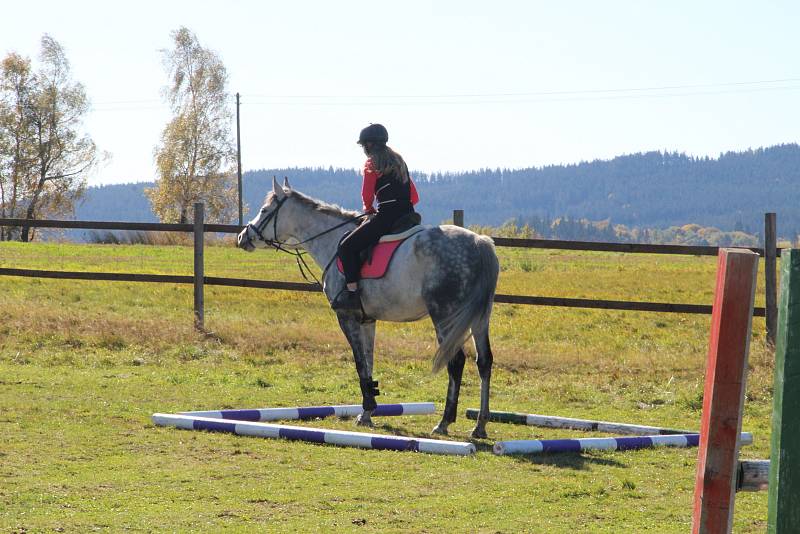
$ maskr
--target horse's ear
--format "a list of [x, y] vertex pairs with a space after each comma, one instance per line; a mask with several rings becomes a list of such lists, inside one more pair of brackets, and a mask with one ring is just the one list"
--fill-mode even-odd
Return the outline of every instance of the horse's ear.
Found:
[[283, 189], [278, 183], [277, 179], [273, 176], [273, 192], [278, 199], [279, 199], [286, 195]]
[[291, 187], [288, 180], [288, 177], [285, 176], [284, 178], [283, 187], [286, 189], [291, 189]]

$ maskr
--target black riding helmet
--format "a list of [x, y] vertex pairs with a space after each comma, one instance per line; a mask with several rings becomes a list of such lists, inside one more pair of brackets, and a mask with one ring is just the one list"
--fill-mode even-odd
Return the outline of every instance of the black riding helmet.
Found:
[[362, 145], [366, 142], [376, 142], [384, 144], [388, 142], [388, 132], [384, 126], [380, 124], [370, 124], [370, 125], [361, 130], [357, 143]]

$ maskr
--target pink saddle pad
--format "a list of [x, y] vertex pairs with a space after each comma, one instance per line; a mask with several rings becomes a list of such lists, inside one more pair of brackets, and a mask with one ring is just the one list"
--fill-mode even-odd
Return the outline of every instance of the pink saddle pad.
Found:
[[[384, 276], [387, 270], [392, 257], [396, 250], [405, 240], [401, 240], [386, 242], [379, 242], [374, 248], [370, 258], [361, 266], [360, 276], [362, 279], [373, 278], [380, 278]], [[341, 260], [337, 257], [337, 266], [340, 272], [344, 272]]]

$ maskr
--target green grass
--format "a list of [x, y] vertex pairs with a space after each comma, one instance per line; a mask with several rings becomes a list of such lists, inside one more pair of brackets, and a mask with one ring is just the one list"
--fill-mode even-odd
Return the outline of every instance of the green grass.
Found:
[[[502, 532], [684, 532], [689, 530], [697, 450], [677, 449], [495, 458], [489, 447], [498, 439], [583, 436], [578, 432], [489, 424], [490, 440], [475, 442], [480, 450], [474, 459], [351, 449], [153, 427], [148, 417], [154, 412], [227, 408], [358, 403], [360, 399], [351, 354], [332, 314], [320, 294], [206, 287], [206, 326], [213, 334], [201, 337], [192, 330], [192, 289], [187, 285], [69, 281], [0, 276], [0, 531], [219, 531]], [[690, 428], [699, 426], [709, 322], [708, 316], [587, 310], [497, 304], [491, 325], [495, 361], [492, 406], [496, 409]], [[501, 293], [710, 304], [713, 295], [716, 258], [501, 249]], [[191, 274], [192, 250], [186, 247], [0, 243], [0, 267]], [[385, 402], [434, 401], [441, 412], [448, 378], [429, 373], [435, 338], [427, 320], [411, 324], [379, 324], [375, 367]], [[743, 450], [744, 458], [768, 458], [773, 362], [764, 345], [764, 320], [755, 318], [744, 427], [755, 434], [755, 444]], [[302, 281], [292, 259], [270, 252], [246, 254], [233, 248], [209, 247], [206, 253], [206, 275]], [[766, 518], [766, 492], [737, 494], [735, 532], [763, 532]], [[451, 439], [467, 440], [473, 423], [463, 418], [463, 409], [477, 406], [479, 382], [473, 365], [467, 365], [458, 420], [451, 428]], [[376, 432], [425, 437], [438, 420], [433, 416], [382, 418]], [[325, 420], [307, 425], [353, 430], [353, 421]], [[755, 304], [763, 306], [763, 288]]]

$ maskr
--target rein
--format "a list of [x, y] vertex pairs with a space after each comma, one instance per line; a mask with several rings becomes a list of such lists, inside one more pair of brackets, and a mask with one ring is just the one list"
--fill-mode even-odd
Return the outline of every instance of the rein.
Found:
[[[307, 282], [316, 284], [322, 287], [322, 284], [314, 275], [307, 263], [303, 257], [307, 252], [284, 248], [287, 246], [295, 247], [309, 242], [351, 223], [363, 219], [369, 215], [363, 214], [348, 219], [343, 222], [296, 243], [281, 242], [276, 239], [268, 239], [262, 234], [271, 220], [273, 224], [273, 236], [277, 236], [277, 218], [279, 210], [288, 197], [284, 197], [277, 201], [277, 207], [256, 226], [249, 223], [244, 227], [255, 232], [263, 241], [277, 250], [295, 256], [296, 261], [301, 274]], [[323, 280], [328, 269], [335, 259], [338, 254], [334, 254], [333, 258], [329, 261], [322, 273]]]

